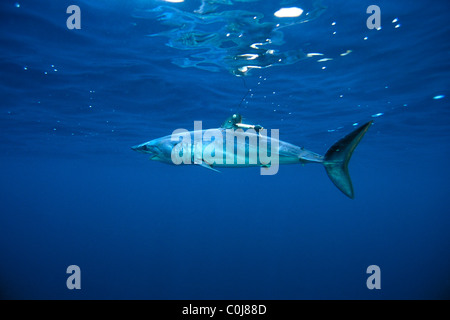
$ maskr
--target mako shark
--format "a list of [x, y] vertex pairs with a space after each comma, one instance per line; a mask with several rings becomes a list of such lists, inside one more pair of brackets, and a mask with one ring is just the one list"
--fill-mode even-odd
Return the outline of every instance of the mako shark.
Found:
[[[259, 126], [242, 125], [226, 121], [219, 129], [199, 130], [189, 131], [182, 129], [176, 130], [170, 135], [146, 142], [132, 147], [135, 151], [151, 155], [149, 159], [175, 165], [182, 164], [196, 164], [215, 171], [222, 167], [249, 167], [256, 166], [268, 168], [280, 164], [297, 164], [318, 163], [323, 165], [329, 178], [340, 191], [350, 198], [354, 199], [354, 192], [348, 169], [348, 165], [353, 152], [374, 121], [369, 121], [344, 137], [331, 146], [324, 156], [300, 147], [280, 140], [272, 134], [271, 138], [266, 135], [266, 130]], [[249, 128], [244, 132], [241, 127]], [[231, 148], [229, 142], [234, 142]], [[270, 148], [270, 157], [267, 155]], [[234, 115], [228, 119], [233, 119]], [[259, 143], [253, 143], [259, 140]]]

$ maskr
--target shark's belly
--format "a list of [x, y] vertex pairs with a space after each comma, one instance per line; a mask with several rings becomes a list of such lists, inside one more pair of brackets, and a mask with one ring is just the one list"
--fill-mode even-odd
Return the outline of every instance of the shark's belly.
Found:
[[215, 167], [243, 167], [270, 166], [274, 164], [300, 164], [302, 161], [297, 154], [279, 154], [278, 149], [267, 152], [264, 150], [260, 151], [259, 148], [254, 149], [247, 147], [238, 148], [231, 150], [223, 149], [222, 153], [219, 152], [209, 153], [208, 150], [204, 149], [202, 160], [206, 163]]

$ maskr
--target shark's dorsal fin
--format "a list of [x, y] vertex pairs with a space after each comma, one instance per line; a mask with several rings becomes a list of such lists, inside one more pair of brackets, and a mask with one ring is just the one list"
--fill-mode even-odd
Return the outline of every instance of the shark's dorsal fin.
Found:
[[242, 117], [241, 115], [236, 113], [229, 117], [222, 123], [221, 128], [226, 129], [231, 129], [236, 128], [236, 123], [241, 123], [242, 121]]

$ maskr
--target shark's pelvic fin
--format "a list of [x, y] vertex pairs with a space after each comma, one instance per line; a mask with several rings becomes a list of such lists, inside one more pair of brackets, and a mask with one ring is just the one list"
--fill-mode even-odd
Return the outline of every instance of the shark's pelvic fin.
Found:
[[323, 163], [327, 173], [332, 182], [346, 195], [350, 198], [354, 199], [354, 192], [348, 169], [348, 164], [354, 150], [374, 121], [370, 121], [352, 132], [337, 142], [329, 149], [325, 155]]

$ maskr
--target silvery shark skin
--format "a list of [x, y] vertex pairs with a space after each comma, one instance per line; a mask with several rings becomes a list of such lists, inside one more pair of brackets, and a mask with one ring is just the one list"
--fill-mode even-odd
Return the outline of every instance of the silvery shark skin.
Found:
[[[138, 152], [151, 155], [149, 159], [175, 165], [171, 155], [180, 153], [173, 148], [182, 148], [184, 154], [187, 149], [191, 156], [183, 163], [198, 164], [211, 169], [223, 167], [245, 167], [260, 166], [269, 168], [272, 164], [296, 164], [319, 163], [323, 164], [330, 179], [349, 198], [354, 198], [353, 188], [348, 171], [348, 163], [354, 150], [373, 122], [370, 121], [355, 130], [334, 144], [324, 156], [318, 154], [301, 147], [270, 137], [265, 138], [267, 148], [261, 147], [261, 136], [266, 136], [251, 130], [244, 131], [240, 129], [234, 130], [221, 128], [217, 129], [191, 131], [182, 133], [176, 133], [134, 146], [132, 149]], [[223, 160], [212, 163], [206, 159], [205, 155], [211, 155], [211, 149], [213, 145], [217, 148], [223, 147]], [[226, 141], [230, 134], [235, 135], [234, 148], [226, 148]], [[261, 156], [270, 154], [272, 163], [260, 162]], [[223, 144], [212, 142], [211, 135], [219, 136]], [[225, 159], [234, 159], [229, 162]]]
[[[221, 128], [217, 130], [223, 138], [222, 144], [223, 152], [223, 161], [212, 164], [213, 167], [245, 167], [262, 166], [260, 159], [260, 143], [251, 143], [251, 141], [258, 141], [260, 135], [253, 130], [232, 130], [232, 133], [236, 138], [234, 142], [234, 148], [227, 148], [226, 141], [231, 129], [223, 129]], [[271, 157], [278, 156], [279, 164], [295, 164], [299, 163], [319, 162], [323, 162], [323, 156], [294, 145], [268, 136], [266, 149]], [[150, 159], [167, 163], [174, 164], [172, 160], [172, 152], [174, 147], [180, 143], [183, 143], [182, 138], [183, 134], [172, 134], [132, 147], [133, 150], [150, 155]], [[191, 153], [196, 141], [196, 137], [204, 137], [206, 133], [211, 132], [211, 130], [190, 131]], [[202, 154], [210, 153], [206, 149], [212, 143], [209, 139], [201, 141]], [[249, 158], [253, 151], [257, 156], [253, 162]], [[226, 160], [233, 157], [234, 161], [227, 162]], [[191, 158], [192, 164], [194, 159]], [[218, 143], [215, 147], [219, 147]], [[269, 151], [275, 152], [271, 154]], [[244, 157], [239, 156], [244, 154]]]

